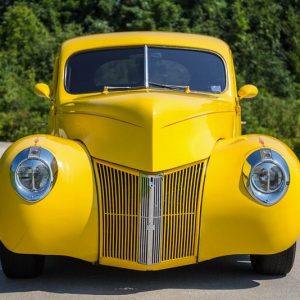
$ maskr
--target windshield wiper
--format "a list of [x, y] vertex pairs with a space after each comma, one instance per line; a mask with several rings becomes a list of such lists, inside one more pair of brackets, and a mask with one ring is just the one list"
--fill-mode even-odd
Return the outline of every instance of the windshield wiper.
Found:
[[[149, 85], [165, 88], [173, 90], [183, 89], [185, 91], [183, 92], [189, 93], [191, 92], [189, 86], [184, 86], [174, 85], [162, 84], [153, 82], [149, 82]], [[102, 93], [106, 94], [109, 93], [110, 90], [120, 90], [139, 89], [143, 89], [146, 87], [144, 86], [104, 86], [103, 89]]]
[[146, 87], [142, 86], [104, 86], [103, 89], [102, 93], [106, 94], [111, 90], [120, 90], [137, 89], [141, 89]]
[[188, 86], [171, 85], [167, 84], [162, 84], [153, 82], [149, 82], [149, 85], [165, 88], [167, 88], [173, 90], [183, 89], [185, 91], [183, 92], [189, 93], [190, 91], [190, 87]]

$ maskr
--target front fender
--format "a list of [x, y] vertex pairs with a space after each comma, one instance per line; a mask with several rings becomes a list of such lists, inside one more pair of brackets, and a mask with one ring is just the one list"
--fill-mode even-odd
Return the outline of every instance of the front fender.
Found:
[[[219, 141], [211, 155], [207, 170], [202, 205], [199, 252], [199, 261], [230, 254], [271, 254], [285, 250], [296, 241], [300, 233], [300, 167], [298, 159], [288, 147], [278, 140], [267, 136], [247, 135], [232, 139]], [[251, 197], [245, 187], [242, 178], [242, 169], [245, 161], [249, 154], [263, 147], [273, 149], [284, 157], [289, 167], [291, 180], [287, 193], [277, 204], [267, 207], [260, 204]]]
[[[97, 201], [94, 181], [93, 170], [89, 155], [85, 148], [77, 142], [48, 135], [36, 135], [24, 138], [11, 145], [0, 160], [0, 189], [1, 193], [0, 200], [0, 238], [4, 245], [10, 250], [17, 253], [63, 255], [70, 256], [90, 261], [97, 261], [98, 253], [98, 224]], [[48, 150], [55, 156], [58, 164], [58, 174], [56, 182], [53, 188], [45, 198], [35, 203], [29, 203], [24, 200], [15, 192], [10, 179], [10, 167], [13, 159], [21, 151], [36, 144]]]

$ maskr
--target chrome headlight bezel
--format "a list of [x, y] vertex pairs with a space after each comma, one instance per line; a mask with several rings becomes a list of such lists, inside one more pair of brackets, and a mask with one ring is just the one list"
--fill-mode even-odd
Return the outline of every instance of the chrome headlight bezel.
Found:
[[[257, 201], [262, 204], [266, 206], [272, 206], [280, 201], [287, 191], [290, 183], [290, 174], [288, 166], [286, 162], [282, 156], [277, 152], [271, 149], [264, 148], [255, 151], [247, 157], [243, 170], [244, 178], [244, 182], [247, 189], [250, 195]], [[262, 190], [255, 184], [254, 175], [257, 169], [263, 167], [268, 171], [274, 167], [280, 170], [281, 176], [281, 181], [279, 186], [273, 190], [268, 187], [267, 190]], [[269, 176], [267, 180], [270, 180]]]
[[[12, 162], [10, 170], [11, 176], [11, 182], [13, 186], [16, 191], [22, 198], [28, 202], [33, 203], [37, 202], [43, 199], [50, 192], [54, 185], [57, 177], [58, 168], [56, 159], [52, 153], [46, 149], [37, 146], [33, 146], [23, 150], [18, 154], [16, 156]], [[27, 163], [28, 165], [33, 164], [40, 164], [47, 172], [48, 178], [46, 183], [43, 187], [36, 189], [37, 188], [30, 189], [24, 185], [22, 183], [19, 177], [19, 171], [22, 165]]]

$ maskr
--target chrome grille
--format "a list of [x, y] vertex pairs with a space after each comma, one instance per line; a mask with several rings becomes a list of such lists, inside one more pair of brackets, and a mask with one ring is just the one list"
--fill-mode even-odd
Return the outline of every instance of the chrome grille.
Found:
[[155, 175], [145, 175], [133, 170], [103, 163], [99, 161], [95, 161], [98, 188], [101, 208], [102, 232], [102, 244], [100, 256], [145, 264], [155, 264], [174, 259], [197, 256], [197, 242], [199, 233], [200, 213], [200, 202], [205, 162]]
[[196, 254], [195, 241], [197, 225], [196, 223], [197, 217], [197, 207], [199, 203], [200, 195], [200, 184], [203, 165], [201, 163], [190, 167], [164, 175], [164, 190], [163, 213], [163, 227], [162, 250], [162, 261], [184, 257], [195, 256]]
[[102, 256], [105, 257], [117, 258], [130, 261], [137, 261], [137, 256], [139, 228], [139, 182], [139, 176], [132, 174], [101, 164], [97, 164], [98, 174], [99, 175], [98, 182], [100, 193], [99, 193], [102, 200], [102, 213], [103, 243]]

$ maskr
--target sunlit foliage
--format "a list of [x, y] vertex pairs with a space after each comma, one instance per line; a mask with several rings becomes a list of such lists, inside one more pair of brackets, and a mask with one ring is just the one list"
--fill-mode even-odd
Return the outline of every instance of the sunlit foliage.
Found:
[[34, 82], [41, 81], [51, 83], [52, 69], [56, 53], [62, 41], [72, 37], [86, 34], [119, 31], [148, 30], [179, 31], [212, 35], [223, 39], [231, 46], [235, 60], [238, 84], [252, 83], [258, 86], [261, 94], [253, 100], [242, 101], [243, 119], [248, 122], [244, 129], [245, 133], [255, 132], [269, 134], [284, 140], [300, 155], [300, 0], [285, 1], [259, 0], [106, 0], [41, 0], [37, 1], [23, 0], [2, 0], [0, 6], [0, 140], [15, 140], [25, 135], [46, 130], [47, 112], [49, 105], [46, 101], [36, 97], [33, 92]]

